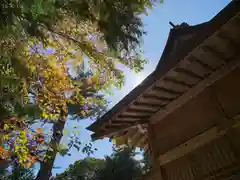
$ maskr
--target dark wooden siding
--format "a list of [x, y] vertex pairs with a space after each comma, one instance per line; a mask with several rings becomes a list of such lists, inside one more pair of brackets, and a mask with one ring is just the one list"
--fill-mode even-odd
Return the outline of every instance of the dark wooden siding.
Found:
[[166, 180], [225, 180], [229, 179], [233, 180], [235, 178], [240, 178], [239, 174], [240, 168], [229, 144], [225, 137], [217, 139], [210, 143], [194, 151], [187, 155], [169, 163], [163, 166], [162, 168], [164, 172]]

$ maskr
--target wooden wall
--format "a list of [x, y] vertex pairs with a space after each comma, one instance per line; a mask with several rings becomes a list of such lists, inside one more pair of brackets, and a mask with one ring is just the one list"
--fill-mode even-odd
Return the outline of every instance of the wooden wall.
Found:
[[226, 139], [226, 138], [222, 137], [222, 138], [217, 139], [210, 143], [204, 146], [199, 148], [192, 152], [180, 158], [162, 166], [163, 171], [167, 180], [203, 180], [207, 179], [212, 180], [219, 180], [230, 179], [236, 176], [236, 174], [240, 169], [236, 158], [232, 150], [230, 145]]
[[155, 143], [157, 147], [160, 154], [165, 152], [184, 142], [209, 129], [213, 127], [222, 122], [223, 116], [220, 108], [219, 110], [219, 105], [223, 108], [225, 115], [229, 117], [233, 117], [240, 112], [240, 68], [236, 69], [236, 70], [217, 82], [212, 86], [192, 100], [181, 107], [156, 124], [154, 125]]
[[[238, 68], [211, 86], [195, 98], [166, 117], [156, 124], [150, 125], [149, 129], [150, 147], [152, 154], [153, 160], [152, 162], [155, 169], [158, 168], [161, 175], [158, 175], [159, 179], [168, 180], [191, 180], [214, 179], [218, 180], [233, 179], [240, 180], [240, 130], [239, 125], [236, 129], [236, 124], [239, 124], [240, 104], [240, 68]], [[194, 138], [199, 135], [204, 133], [211, 128], [216, 128], [220, 131], [224, 131], [225, 133], [211, 141], [204, 144], [189, 152], [184, 154], [180, 157], [172, 160], [164, 164], [160, 162], [161, 160], [160, 156], [165, 154], [177, 147]]]

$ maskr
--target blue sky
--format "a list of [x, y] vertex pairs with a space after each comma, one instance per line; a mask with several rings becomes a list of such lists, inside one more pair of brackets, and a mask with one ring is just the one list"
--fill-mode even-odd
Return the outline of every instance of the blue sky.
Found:
[[[145, 57], [148, 59], [149, 63], [145, 67], [144, 71], [138, 74], [136, 74], [126, 69], [125, 71], [126, 79], [125, 86], [119, 91], [115, 91], [114, 96], [109, 97], [111, 102], [110, 107], [111, 107], [124, 97], [128, 93], [154, 70], [161, 56], [163, 50], [165, 46], [171, 26], [169, 24], [169, 20], [175, 24], [179, 24], [183, 22], [193, 25], [201, 23], [209, 20], [215, 15], [231, 1], [229, 0], [180, 0], [182, 1], [174, 0], [165, 0], [164, 4], [156, 5], [152, 11], [150, 11], [149, 15], [143, 17], [145, 28], [148, 34], [144, 37], [143, 48]], [[56, 166], [60, 168], [53, 169], [53, 175], [61, 172], [71, 164], [85, 156], [80, 152], [74, 150], [71, 152], [72, 156], [67, 156], [63, 157], [57, 156], [55, 163], [55, 167]], [[107, 138], [103, 140], [99, 140], [94, 143], [94, 148], [95, 146], [98, 150], [93, 156], [101, 158], [112, 153], [112, 145]], [[91, 120], [87, 120], [78, 123], [77, 122], [69, 121], [66, 128], [71, 128], [71, 126], [78, 124], [79, 126], [80, 136], [85, 143], [90, 142], [90, 132], [84, 129], [90, 124], [91, 124]]]

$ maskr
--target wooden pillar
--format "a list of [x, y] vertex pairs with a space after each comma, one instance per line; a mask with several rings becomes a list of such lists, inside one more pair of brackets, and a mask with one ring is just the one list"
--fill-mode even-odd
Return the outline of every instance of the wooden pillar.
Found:
[[155, 139], [156, 137], [153, 127], [153, 125], [149, 123], [148, 126], [148, 131], [149, 147], [149, 151], [151, 170], [150, 169], [151, 176], [150, 180], [167, 180], [164, 177], [163, 171], [158, 160], [158, 148], [157, 148]]

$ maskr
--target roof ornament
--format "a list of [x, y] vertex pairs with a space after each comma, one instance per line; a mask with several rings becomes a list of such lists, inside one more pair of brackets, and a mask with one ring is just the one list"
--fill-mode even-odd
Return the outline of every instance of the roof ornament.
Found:
[[169, 24], [174, 28], [175, 28], [175, 26], [170, 20]]
[[188, 25], [186, 22], [180, 23], [182, 24], [178, 25], [173, 24], [170, 20], [169, 24], [174, 28], [172, 29], [177, 29], [182, 28], [189, 27], [189, 23]]

